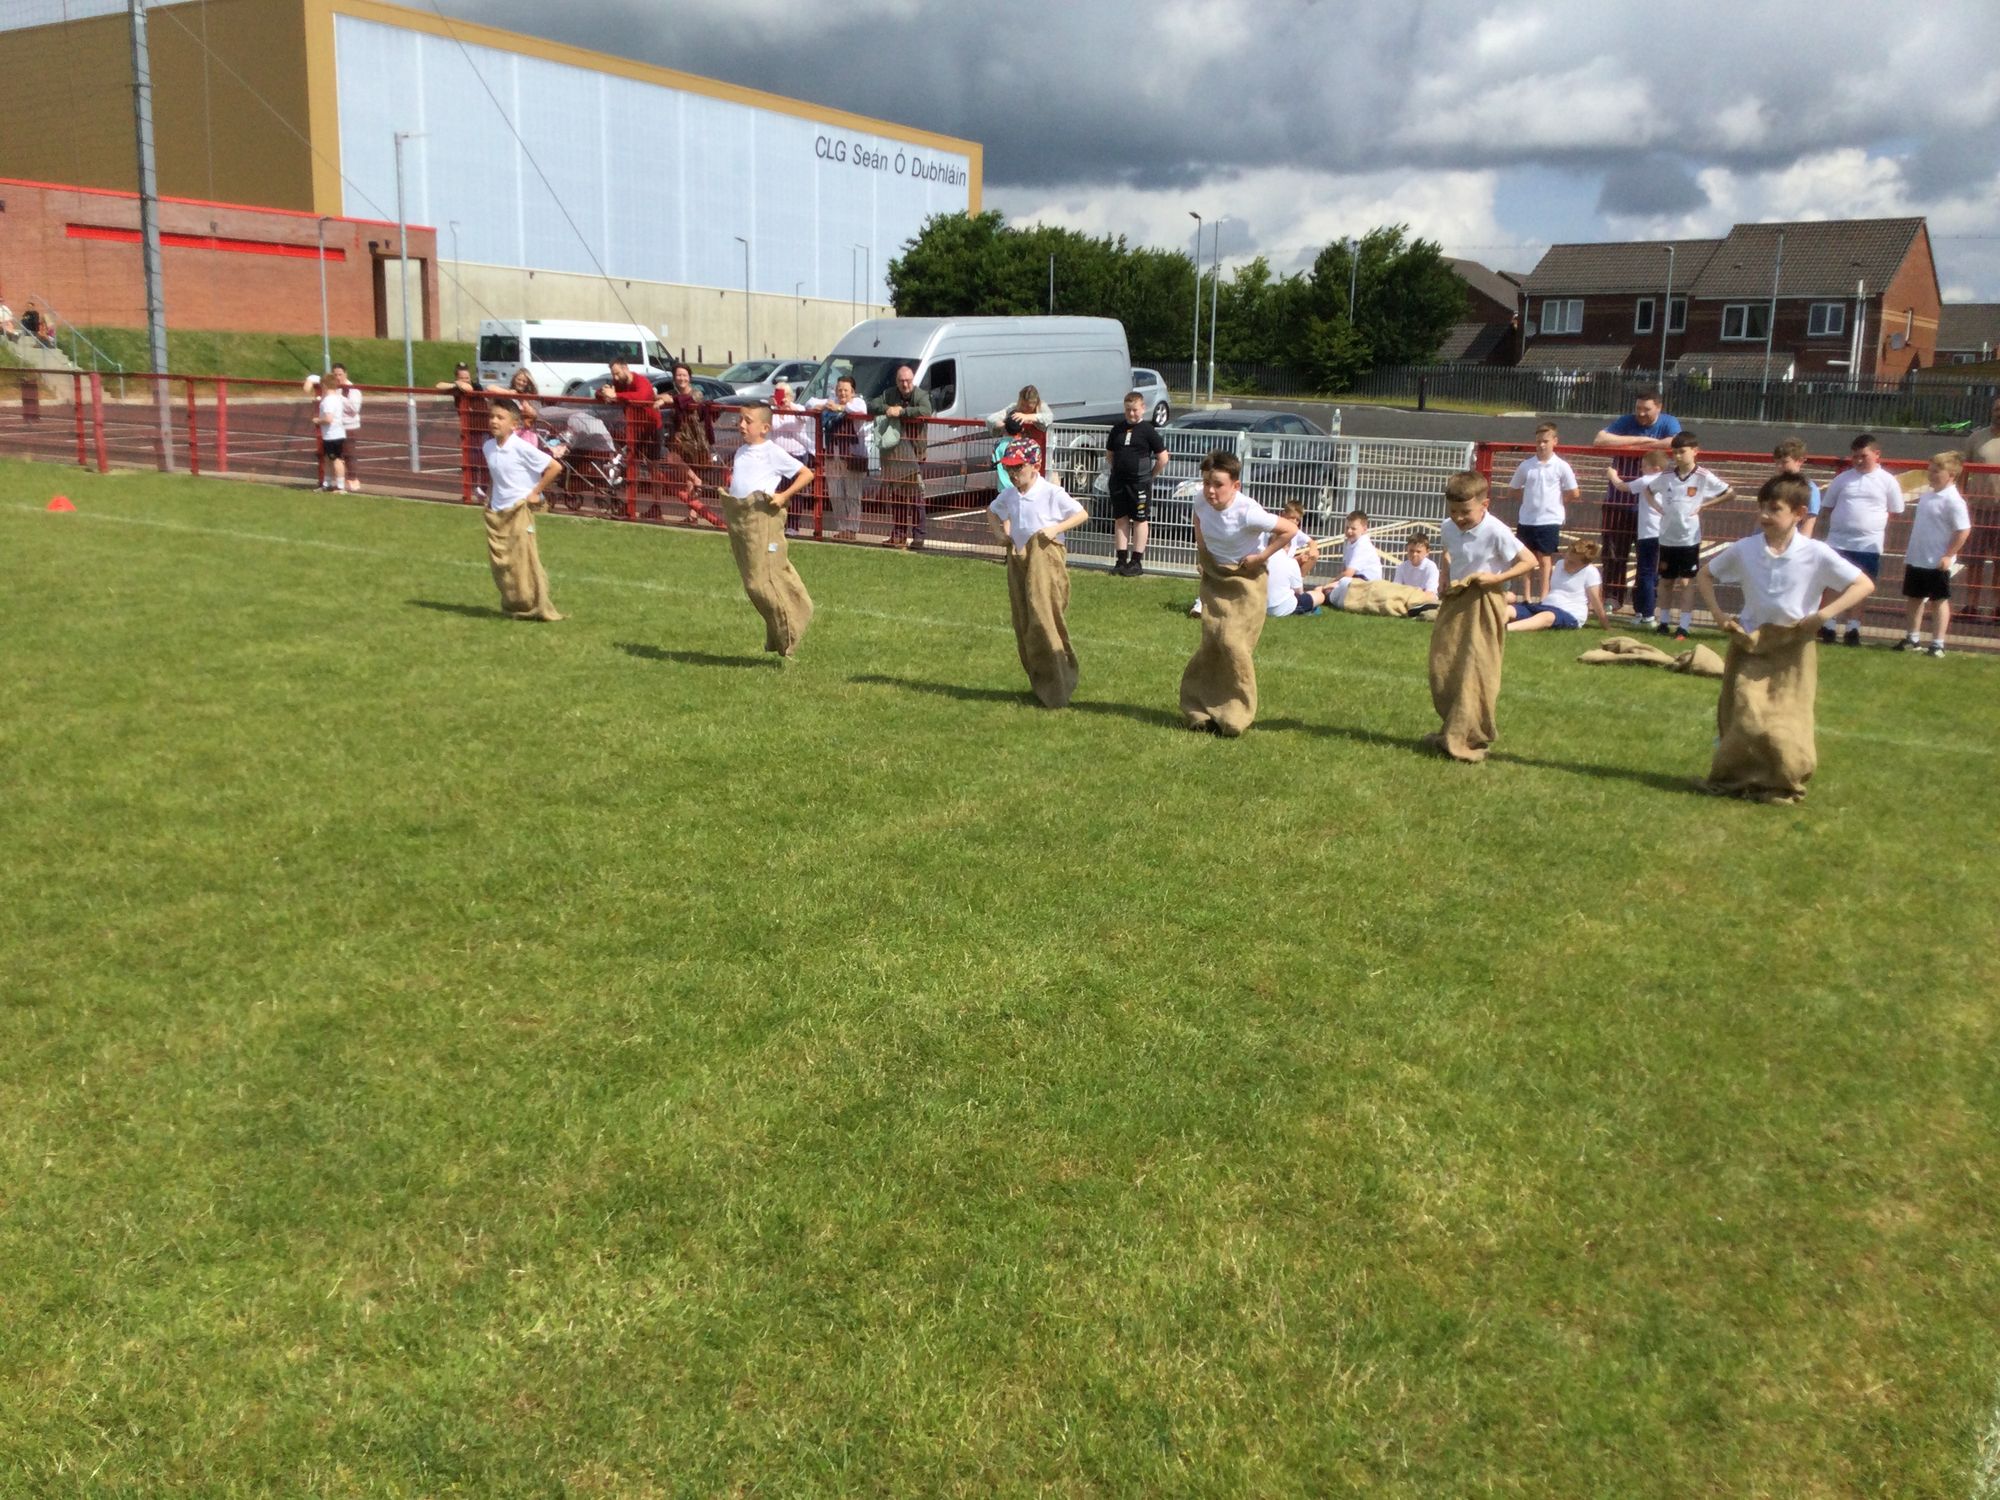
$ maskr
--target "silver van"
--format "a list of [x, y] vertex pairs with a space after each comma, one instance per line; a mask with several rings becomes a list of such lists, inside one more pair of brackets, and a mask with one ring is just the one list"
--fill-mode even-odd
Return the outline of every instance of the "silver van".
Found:
[[929, 391], [936, 416], [979, 419], [1012, 405], [1023, 385], [1034, 385], [1059, 421], [1110, 421], [1120, 415], [1132, 374], [1125, 331], [1115, 319], [1073, 316], [870, 319], [854, 326], [836, 345], [797, 400], [830, 395], [839, 375], [853, 375], [859, 395], [870, 400], [893, 387], [897, 367], [910, 364], [919, 386]]

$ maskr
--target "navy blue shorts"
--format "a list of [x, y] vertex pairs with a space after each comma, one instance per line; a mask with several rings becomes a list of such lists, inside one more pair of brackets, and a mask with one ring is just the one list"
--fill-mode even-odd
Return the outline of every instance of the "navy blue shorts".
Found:
[[1879, 580], [1881, 552], [1868, 552], [1835, 548], [1837, 554], [1858, 568], [1872, 580]]
[[1310, 616], [1318, 613], [1320, 607], [1310, 591], [1295, 591], [1295, 604], [1294, 617]]
[[1580, 622], [1565, 610], [1553, 605], [1518, 602], [1514, 606], [1514, 620], [1519, 621], [1528, 619], [1537, 614], [1546, 613], [1554, 617], [1553, 629], [1581, 629]]
[[1517, 525], [1516, 532], [1518, 539], [1531, 551], [1541, 557], [1552, 557], [1561, 551], [1561, 525], [1556, 523], [1543, 525]]

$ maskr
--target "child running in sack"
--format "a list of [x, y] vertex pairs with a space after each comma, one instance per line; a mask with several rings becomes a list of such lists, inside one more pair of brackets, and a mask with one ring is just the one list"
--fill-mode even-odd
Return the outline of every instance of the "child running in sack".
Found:
[[1008, 442], [999, 456], [1009, 482], [988, 506], [988, 527], [1006, 547], [1010, 608], [1019, 657], [1038, 701], [1048, 708], [1066, 707], [1078, 680], [1078, 663], [1066, 627], [1069, 584], [1064, 534], [1089, 521], [1088, 511], [1059, 486], [1040, 475], [1041, 447], [1033, 439], [1016, 437]]
[[1441, 728], [1422, 737], [1425, 743], [1458, 761], [1482, 762], [1497, 734], [1496, 713], [1507, 630], [1506, 586], [1513, 580], [1527, 576], [1537, 567], [1533, 551], [1490, 513], [1488, 479], [1475, 470], [1451, 475], [1445, 493], [1448, 517], [1441, 530], [1445, 559], [1444, 590], [1430, 646], [1428, 677]]
[[790, 660], [804, 635], [815, 608], [788, 556], [785, 531], [789, 502], [810, 490], [815, 472], [771, 438], [772, 411], [760, 401], [742, 407], [739, 416], [740, 445], [732, 455], [728, 484], [719, 494], [732, 551], [748, 597], [767, 625], [766, 650]]
[[1288, 551], [1299, 529], [1294, 521], [1266, 510], [1240, 490], [1241, 460], [1233, 451], [1217, 448], [1202, 463], [1202, 497], [1193, 507], [1200, 574], [1201, 640], [1182, 677], [1178, 702], [1188, 727], [1232, 737], [1243, 734], [1255, 720], [1257, 702], [1254, 650], [1265, 620], [1268, 596], [1266, 570], [1272, 555]]
[[532, 511], [546, 506], [545, 493], [562, 471], [562, 465], [539, 446], [526, 441], [519, 432], [519, 412], [513, 401], [502, 399], [491, 402], [488, 435], [481, 448], [491, 487], [484, 515], [491, 571], [501, 597], [503, 611], [511, 618], [547, 622], [564, 619], [551, 603], [547, 577], [539, 556]]

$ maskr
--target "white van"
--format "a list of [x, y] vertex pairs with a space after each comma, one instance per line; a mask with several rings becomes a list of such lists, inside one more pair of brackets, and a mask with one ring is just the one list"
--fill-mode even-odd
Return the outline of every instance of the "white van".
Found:
[[1132, 373], [1125, 330], [1115, 319], [1068, 316], [938, 318], [893, 318], [862, 321], [841, 338], [798, 399], [832, 395], [833, 382], [842, 374], [853, 375], [859, 395], [870, 400], [892, 388], [897, 367], [912, 365], [918, 385], [929, 391], [937, 417], [981, 418], [1012, 405], [1023, 385], [1034, 385], [1059, 421], [1111, 421], [1120, 414]]
[[541, 395], [560, 396], [572, 381], [601, 373], [613, 359], [623, 359], [633, 366], [666, 370], [672, 363], [659, 335], [635, 324], [565, 320], [500, 320], [481, 320], [476, 362], [477, 381], [482, 385], [509, 386], [519, 368], [528, 367]]

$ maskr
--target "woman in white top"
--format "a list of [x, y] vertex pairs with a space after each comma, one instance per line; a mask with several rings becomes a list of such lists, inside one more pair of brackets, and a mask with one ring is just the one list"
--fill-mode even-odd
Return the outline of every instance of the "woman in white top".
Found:
[[820, 450], [833, 516], [834, 540], [851, 542], [857, 540], [868, 460], [859, 433], [867, 417], [867, 402], [858, 396], [852, 376], [843, 375], [836, 379], [833, 398], [813, 398], [807, 408], [820, 413]]

